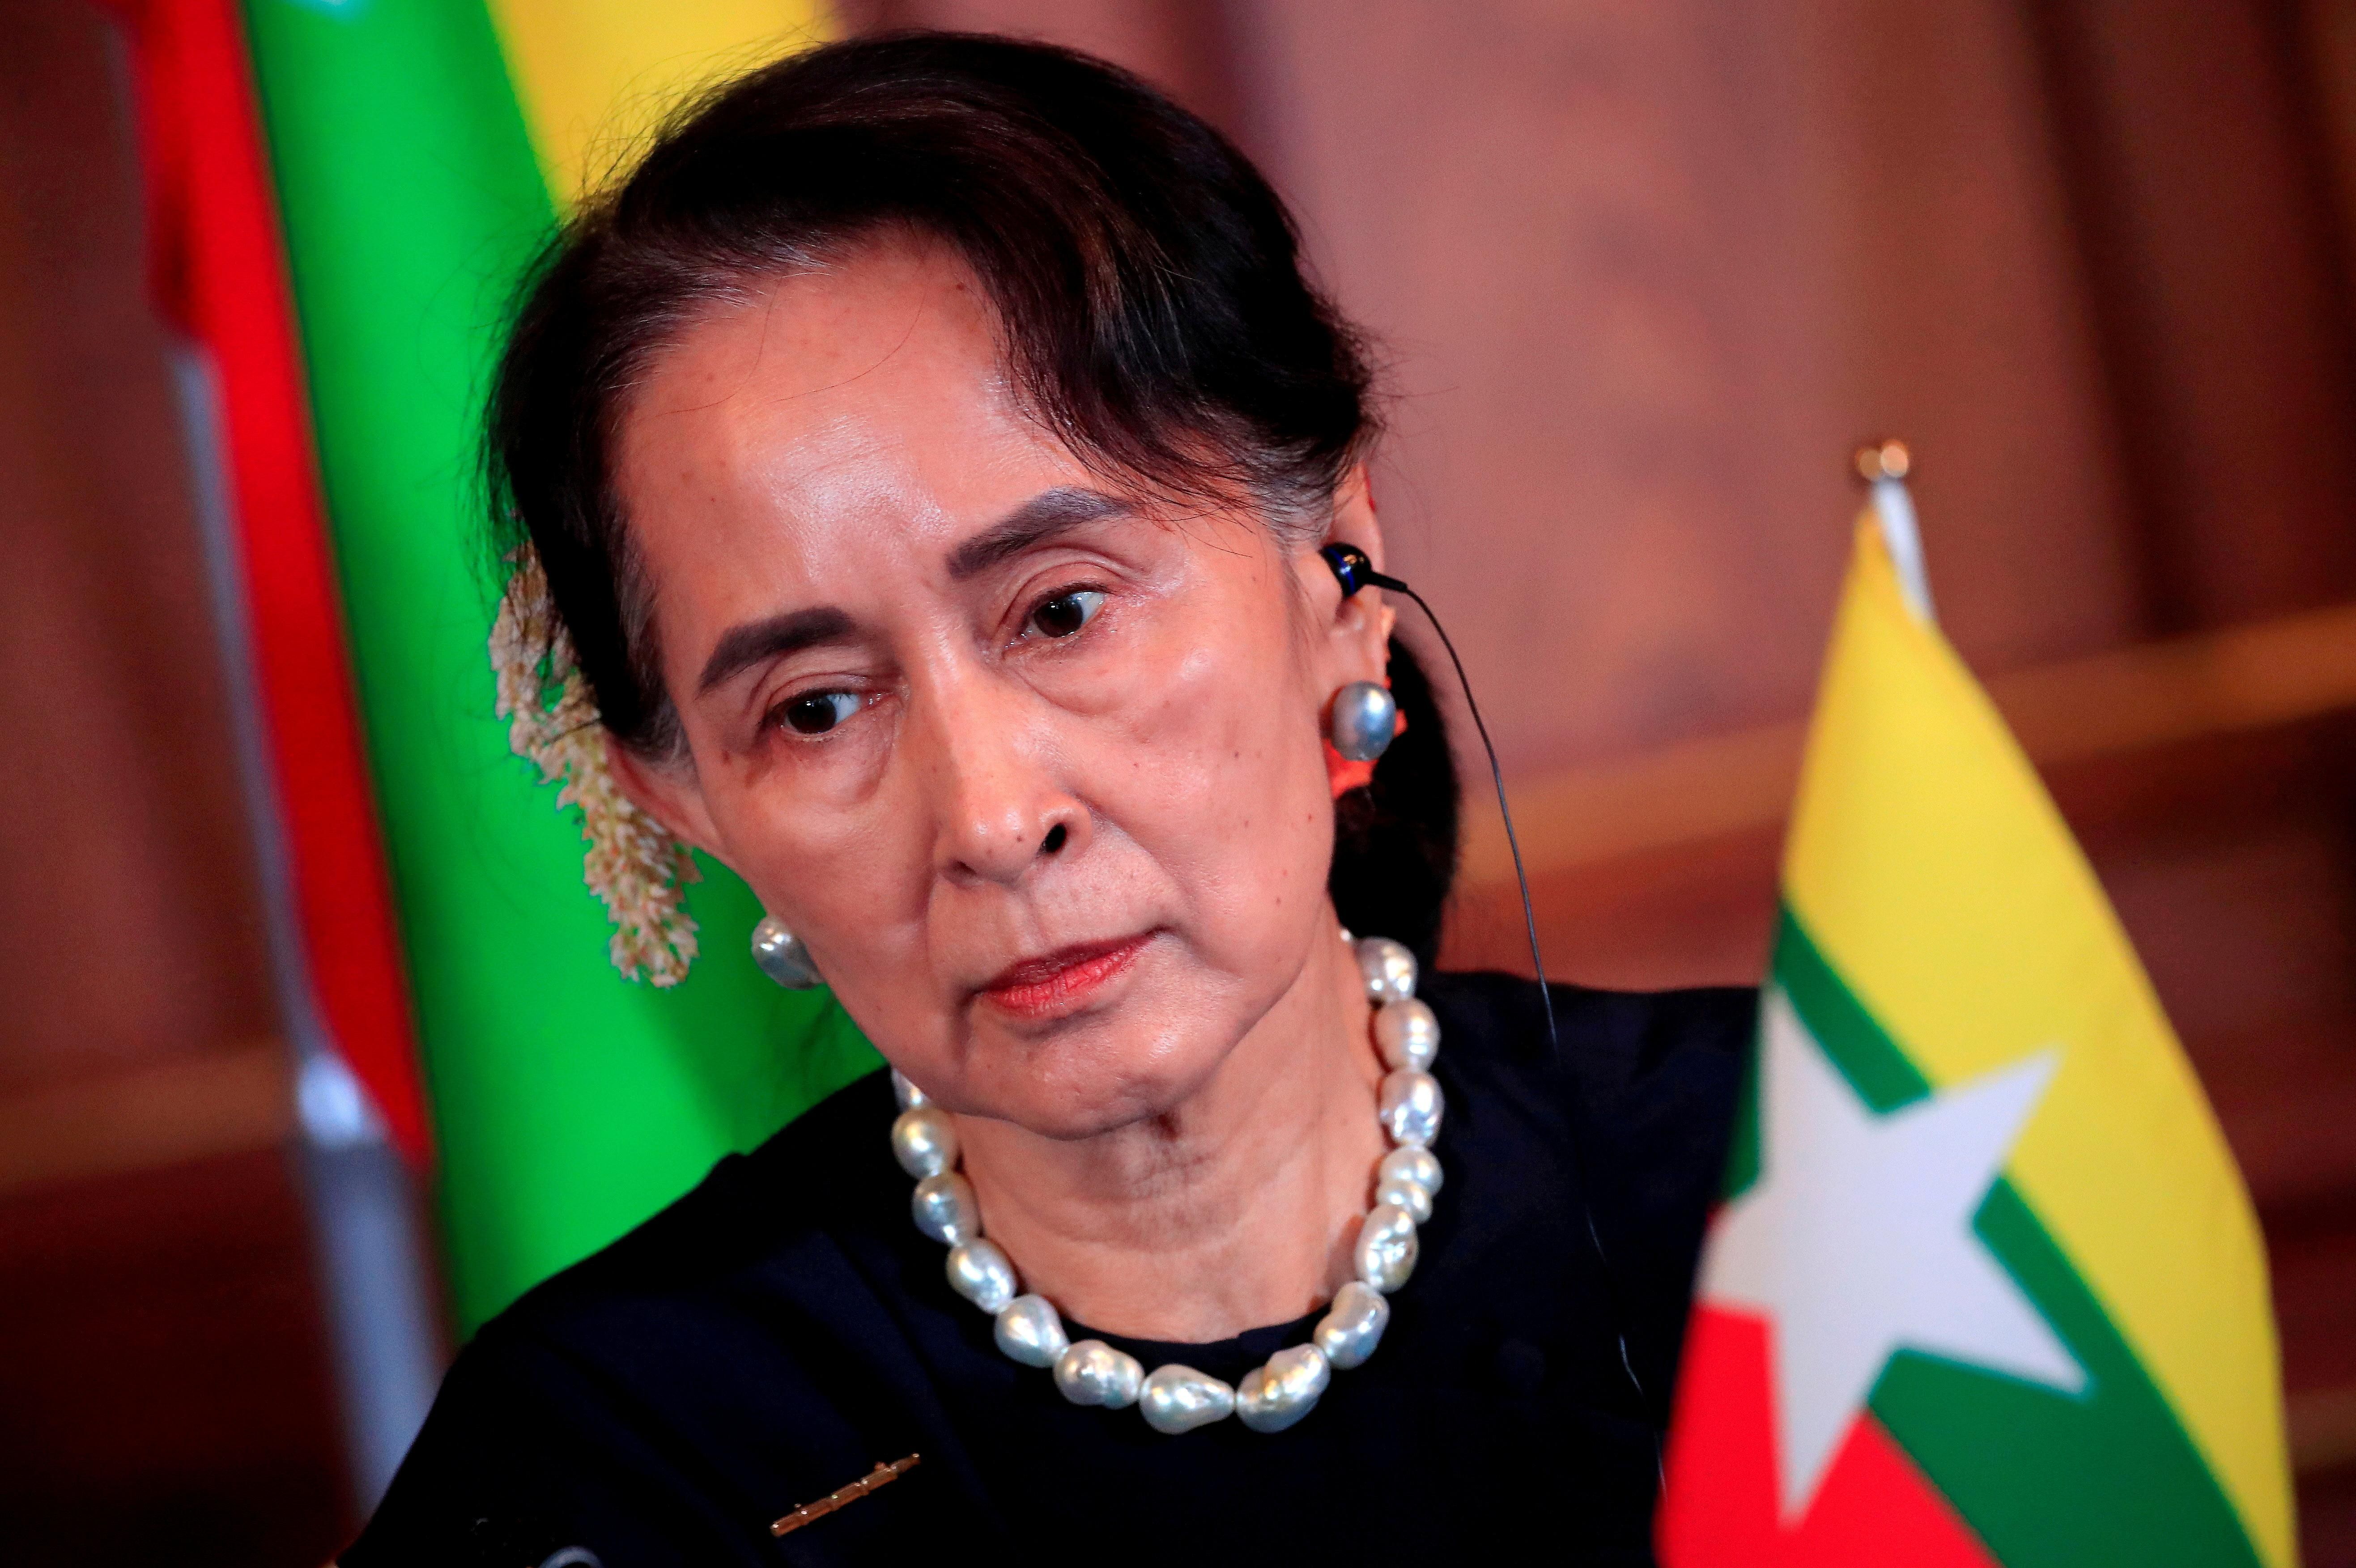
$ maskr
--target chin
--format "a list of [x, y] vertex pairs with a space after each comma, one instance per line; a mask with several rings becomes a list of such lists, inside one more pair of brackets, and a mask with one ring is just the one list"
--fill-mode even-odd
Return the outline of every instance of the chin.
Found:
[[1070, 1019], [1044, 1036], [978, 1029], [967, 1072], [975, 1110], [1059, 1141], [1087, 1139], [1167, 1114], [1188, 1100], [1215, 1073], [1243, 1032], [1243, 1024], [1197, 1016], [1174, 1029], [1167, 1014], [1132, 1000]]

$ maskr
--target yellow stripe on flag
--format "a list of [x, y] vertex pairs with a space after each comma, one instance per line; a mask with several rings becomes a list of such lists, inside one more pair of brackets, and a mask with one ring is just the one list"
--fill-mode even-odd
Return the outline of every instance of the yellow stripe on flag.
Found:
[[560, 209], [568, 209], [643, 147], [645, 137], [671, 108], [696, 91], [737, 71], [832, 37], [834, 21], [824, 0], [489, 0], [489, 7], [549, 188]]
[[1785, 898], [1867, 1008], [1935, 1086], [1954, 1084], [2058, 1047], [2061, 1071], [2010, 1158], [2009, 1175], [2163, 1392], [2269, 1564], [2290, 1568], [2293, 1537], [2273, 1325], [2261, 1238], [2236, 1168], [2197, 1082], [2093, 872], [1996, 711], [1940, 634], [1908, 611], [1886, 548], [1869, 511], [1842, 602], [1787, 849]]

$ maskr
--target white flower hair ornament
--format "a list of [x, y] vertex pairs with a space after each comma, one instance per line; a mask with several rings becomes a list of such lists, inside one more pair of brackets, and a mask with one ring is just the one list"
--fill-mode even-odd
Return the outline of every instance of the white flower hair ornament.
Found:
[[697, 953], [696, 923], [684, 908], [685, 888], [701, 875], [690, 850], [619, 789], [609, 766], [606, 732], [566, 630], [557, 615], [546, 576], [536, 553], [528, 543], [508, 557], [515, 565], [487, 642], [496, 679], [498, 716], [510, 720], [509, 741], [513, 752], [536, 763], [543, 782], [562, 782], [557, 806], [578, 806], [586, 850], [584, 880], [604, 903], [615, 929], [608, 946], [612, 961], [625, 977], [667, 987], [683, 981]]

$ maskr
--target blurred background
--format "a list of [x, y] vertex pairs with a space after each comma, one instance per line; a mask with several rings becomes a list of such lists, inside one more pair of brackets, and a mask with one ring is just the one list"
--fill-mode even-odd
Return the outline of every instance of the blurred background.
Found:
[[[864, 0], [843, 3], [841, 28], [932, 25], [1005, 30], [1078, 45], [1140, 70], [1233, 134], [1293, 202], [1326, 285], [1378, 338], [1394, 400], [1376, 487], [1396, 563], [1449, 618], [1495, 731], [1522, 827], [1554, 977], [1621, 987], [1755, 981], [1766, 953], [1780, 826], [1855, 507], [1846, 456], [1867, 435], [1907, 437], [1941, 619], [2040, 764], [2136, 942], [2246, 1172], [2270, 1240], [2308, 1563], [2356, 1564], [2356, 0]], [[294, 1138], [294, 1088], [168, 340], [146, 293], [137, 150], [116, 23], [87, 0], [0, 2], [0, 1559], [30, 1563], [317, 1564], [356, 1522], [320, 1277]], [[1449, 949], [1455, 964], [1527, 967], [1495, 823], [1476, 812]]]

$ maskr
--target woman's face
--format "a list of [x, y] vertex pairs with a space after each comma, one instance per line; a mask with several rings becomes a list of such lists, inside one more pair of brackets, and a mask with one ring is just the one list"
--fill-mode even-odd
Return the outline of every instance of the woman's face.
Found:
[[[1368, 594], [1346, 603], [1313, 549], [1290, 553], [1250, 509], [1154, 508], [1095, 476], [1012, 403], [986, 300], [961, 264], [937, 247], [886, 246], [709, 312], [657, 361], [624, 413], [616, 472], [692, 762], [659, 770], [624, 764], [623, 778], [668, 824], [735, 869], [804, 942], [841, 1001], [893, 1062], [949, 1106], [1060, 1136], [1086, 1136], [1169, 1108], [1191, 1093], [1301, 975], [1313, 944], [1336, 940], [1324, 887], [1333, 831], [1321, 716], [1340, 685], [1381, 675], [1389, 615]], [[1379, 551], [1360, 482], [1337, 504], [1334, 534]]]

